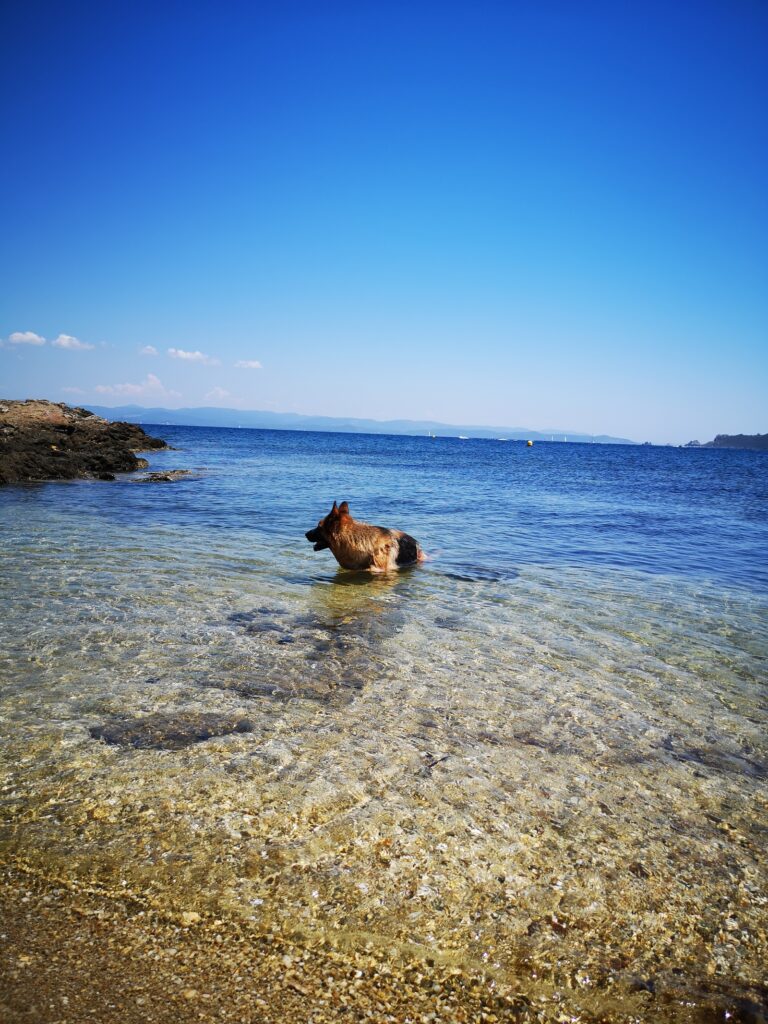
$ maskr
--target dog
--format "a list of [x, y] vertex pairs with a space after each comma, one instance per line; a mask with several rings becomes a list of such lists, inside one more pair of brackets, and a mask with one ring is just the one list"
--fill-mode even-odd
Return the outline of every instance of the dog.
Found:
[[329, 514], [319, 521], [318, 527], [305, 533], [306, 539], [314, 545], [314, 551], [330, 549], [339, 564], [345, 569], [384, 572], [393, 570], [425, 560], [425, 556], [419, 544], [414, 538], [400, 530], [385, 528], [354, 520], [350, 514], [348, 502], [343, 500], [338, 507], [335, 501]]

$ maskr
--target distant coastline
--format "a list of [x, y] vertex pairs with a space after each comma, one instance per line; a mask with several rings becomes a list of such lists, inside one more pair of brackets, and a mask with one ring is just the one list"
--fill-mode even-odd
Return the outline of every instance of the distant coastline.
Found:
[[702, 444], [697, 441], [691, 441], [684, 447], [723, 448], [757, 450], [768, 450], [768, 433], [749, 435], [744, 434], [732, 435], [718, 434], [713, 440]]
[[512, 440], [523, 440], [612, 444], [637, 444], [632, 440], [603, 434], [597, 435], [558, 430], [533, 430], [523, 427], [448, 424], [436, 421], [393, 420], [383, 421], [369, 419], [305, 415], [254, 410], [239, 410], [211, 407], [183, 408], [179, 409], [147, 408], [136, 405], [113, 407], [88, 405], [95, 413], [110, 419], [142, 424], [146, 424], [319, 431], [447, 437], [458, 437]]

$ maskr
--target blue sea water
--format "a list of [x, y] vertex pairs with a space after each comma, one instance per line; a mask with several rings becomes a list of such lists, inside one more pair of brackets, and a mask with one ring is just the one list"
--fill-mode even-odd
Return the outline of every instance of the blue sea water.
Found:
[[250, 530], [260, 543], [301, 545], [303, 533], [337, 500], [348, 499], [357, 518], [389, 524], [405, 524], [435, 556], [436, 570], [505, 577], [526, 565], [610, 568], [617, 571], [637, 571], [765, 591], [768, 581], [768, 473], [764, 453], [753, 451], [540, 443], [532, 449], [519, 442], [329, 433], [150, 426], [180, 451], [154, 456], [153, 467], [205, 467], [200, 479], [175, 487], [172, 495], [156, 488], [135, 488], [128, 477], [112, 489], [77, 483], [68, 485], [63, 503], [60, 488], [7, 489], [3, 503], [9, 516], [20, 506], [47, 514], [98, 517], [105, 521], [203, 531]]
[[[125, 891], [167, 907], [193, 906], [305, 937], [374, 942], [394, 957], [406, 946], [516, 984], [545, 1000], [567, 976], [571, 988], [614, 1012], [643, 1008], [631, 978], [653, 976], [655, 989], [681, 993], [693, 1008], [751, 997], [766, 961], [765, 912], [768, 753], [766, 696], [768, 556], [768, 460], [763, 452], [520, 442], [155, 426], [176, 450], [150, 453], [151, 469], [191, 468], [192, 477], [172, 483], [82, 481], [0, 489], [0, 577], [4, 601], [0, 712], [3, 812], [0, 855], [43, 874]], [[414, 534], [429, 561], [390, 577], [347, 573], [303, 538], [335, 501], [348, 500], [354, 517]], [[666, 1003], [655, 1019], [689, 1019]]]

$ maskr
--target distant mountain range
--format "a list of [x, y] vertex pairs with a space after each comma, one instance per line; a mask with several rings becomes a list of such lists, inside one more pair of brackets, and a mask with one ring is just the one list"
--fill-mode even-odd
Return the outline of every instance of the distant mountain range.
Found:
[[89, 409], [105, 418], [143, 424], [157, 424], [267, 429], [415, 435], [419, 436], [434, 435], [439, 437], [500, 438], [515, 440], [563, 441], [611, 444], [636, 444], [632, 440], [604, 435], [592, 435], [559, 431], [535, 431], [520, 427], [498, 427], [445, 424], [435, 421], [394, 420], [382, 421], [367, 419], [314, 416], [251, 410], [247, 411], [210, 407], [186, 408], [179, 409], [147, 408], [135, 405], [108, 407], [88, 405]]

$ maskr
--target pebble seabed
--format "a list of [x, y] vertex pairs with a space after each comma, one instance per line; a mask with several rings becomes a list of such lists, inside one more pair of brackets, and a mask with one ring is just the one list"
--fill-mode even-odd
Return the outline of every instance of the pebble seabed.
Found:
[[438, 580], [425, 571], [360, 583], [340, 573], [297, 588], [285, 579], [252, 593], [220, 582], [200, 564], [185, 576], [173, 554], [156, 553], [153, 581], [98, 573], [98, 556], [78, 551], [80, 569], [36, 578], [19, 550], [13, 554], [28, 592], [9, 617], [10, 643], [0, 665], [12, 682], [1, 698], [0, 867], [2, 871], [2, 1019], [12, 1022], [206, 1021], [591, 1021], [753, 1022], [766, 1020], [766, 713], [755, 667], [762, 663], [762, 609], [753, 598], [644, 582], [643, 590], [609, 578], [532, 572], [513, 581]]

